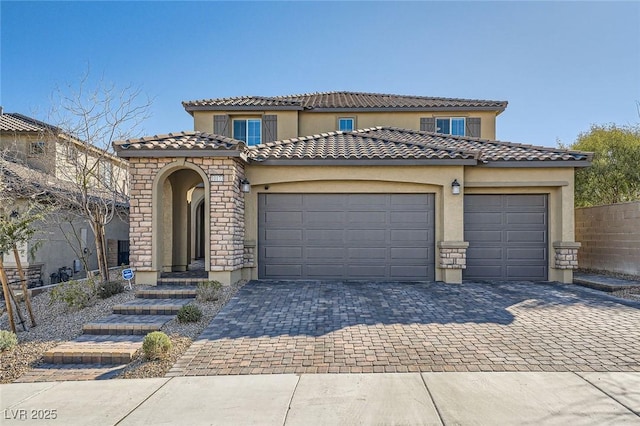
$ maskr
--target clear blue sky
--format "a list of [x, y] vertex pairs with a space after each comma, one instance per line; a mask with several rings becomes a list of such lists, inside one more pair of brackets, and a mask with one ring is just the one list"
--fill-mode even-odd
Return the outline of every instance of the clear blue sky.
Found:
[[510, 101], [506, 111], [498, 117], [497, 136], [500, 140], [554, 146], [557, 138], [568, 144], [593, 123], [633, 124], [640, 121], [635, 101], [640, 101], [640, 2], [164, 2], [14, 2], [1, 1], [1, 103], [6, 111], [36, 115], [48, 110], [53, 89], [77, 81], [90, 63], [91, 73], [121, 86], [136, 85], [155, 99], [143, 132], [148, 135], [193, 129], [192, 119], [181, 106], [182, 100], [247, 95], [276, 95], [339, 90], [501, 100]]

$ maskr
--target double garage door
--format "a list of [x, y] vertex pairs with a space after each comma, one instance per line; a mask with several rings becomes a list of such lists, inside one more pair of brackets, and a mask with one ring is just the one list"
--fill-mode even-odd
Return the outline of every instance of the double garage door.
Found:
[[[258, 275], [264, 279], [330, 279], [426, 281], [435, 279], [434, 194], [259, 194], [259, 228]], [[548, 248], [547, 195], [499, 195], [465, 195], [464, 238], [470, 244], [467, 253], [467, 269], [463, 271], [463, 278], [469, 280], [547, 280]]]
[[366, 280], [434, 280], [434, 194], [259, 194], [259, 248], [258, 253], [259, 277], [265, 279], [343, 279]]

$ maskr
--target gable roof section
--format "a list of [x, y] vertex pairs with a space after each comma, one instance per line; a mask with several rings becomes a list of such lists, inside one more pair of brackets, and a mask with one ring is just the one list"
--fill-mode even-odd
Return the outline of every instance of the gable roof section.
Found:
[[282, 163], [297, 163], [308, 164], [312, 161], [320, 160], [325, 164], [330, 160], [358, 160], [357, 164], [367, 164], [369, 160], [404, 160], [421, 164], [436, 162], [440, 164], [478, 164], [497, 167], [504, 166], [515, 167], [558, 166], [575, 167], [588, 165], [592, 155], [588, 153], [475, 138], [416, 131], [390, 127], [376, 127], [350, 132], [333, 132], [264, 144], [249, 148], [249, 155], [250, 160], [267, 164]]
[[187, 131], [153, 136], [114, 142], [113, 145], [118, 155], [125, 158], [136, 157], [156, 157], [160, 156], [195, 157], [214, 156], [219, 155], [231, 157], [240, 157], [245, 158], [246, 147], [244, 142], [224, 136], [194, 131]]
[[504, 101], [482, 100], [450, 98], [386, 94], [355, 92], [337, 91], [272, 97], [250, 96], [196, 100], [183, 102], [184, 108], [189, 112], [200, 110], [277, 110], [340, 111], [348, 110], [352, 111], [413, 110], [417, 111], [476, 110], [504, 111], [508, 103]]
[[2, 113], [0, 116], [0, 131], [25, 132], [40, 132], [58, 130], [56, 127], [32, 118], [18, 113]]

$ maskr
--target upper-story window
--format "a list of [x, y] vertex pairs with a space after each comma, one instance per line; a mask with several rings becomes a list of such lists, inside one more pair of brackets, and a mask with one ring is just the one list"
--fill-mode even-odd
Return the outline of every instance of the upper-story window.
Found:
[[41, 141], [37, 141], [39, 142], [31, 142], [29, 146], [29, 155], [32, 156], [39, 156], [45, 154], [46, 149], [45, 142]]
[[338, 130], [341, 131], [353, 131], [355, 126], [355, 119], [353, 118], [339, 118], [338, 121]]
[[436, 121], [436, 129], [435, 129], [437, 133], [448, 134], [461, 136], [465, 136], [465, 118], [458, 118], [452, 117], [450, 118], [437, 118]]
[[261, 125], [262, 124], [260, 119], [233, 119], [233, 138], [239, 140], [244, 141], [248, 146], [260, 144], [262, 132]]

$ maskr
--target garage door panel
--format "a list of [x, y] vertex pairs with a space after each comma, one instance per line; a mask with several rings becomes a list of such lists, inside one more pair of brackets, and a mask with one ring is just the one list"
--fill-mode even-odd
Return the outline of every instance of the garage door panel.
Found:
[[428, 268], [425, 266], [393, 266], [393, 264], [390, 268], [390, 275], [399, 280], [424, 280], [424, 278], [428, 273]]
[[[326, 226], [327, 224], [331, 224], [340, 223], [344, 221], [345, 213], [344, 211], [327, 210], [320, 212], [316, 211], [306, 212], [304, 213], [305, 223], [306, 227], [313, 226]], [[302, 222], [302, 212], [300, 212], [300, 217]]]
[[529, 226], [536, 227], [536, 225], [546, 225], [546, 214], [543, 212], [507, 212], [505, 216], [507, 225], [524, 225]]
[[305, 240], [310, 243], [315, 242], [326, 242], [327, 244], [334, 243], [332, 244], [340, 243], [341, 246], [344, 239], [344, 231], [341, 229], [306, 229], [305, 232]]
[[[258, 274], [260, 278], [321, 279], [325, 278], [387, 280], [393, 279], [434, 280], [434, 194], [304, 194], [259, 194], [258, 235]], [[298, 216], [290, 216], [297, 221], [292, 223], [272, 215], [278, 212], [298, 212], [302, 217], [300, 225]], [[288, 204], [289, 196], [294, 200], [294, 207]], [[291, 250], [297, 245], [301, 251]], [[281, 257], [290, 254], [288, 258]]]
[[347, 255], [349, 260], [360, 259], [369, 259], [373, 261], [380, 261], [385, 262], [387, 255], [387, 248], [379, 248], [363, 247], [361, 248], [351, 248], [347, 249]]
[[505, 194], [477, 195], [465, 195], [465, 211], [464, 238], [469, 244], [467, 251], [467, 267], [463, 272], [463, 279], [506, 280], [546, 280], [548, 264], [548, 229], [547, 196], [542, 194]]
[[541, 275], [546, 274], [546, 267], [542, 266], [524, 265], [514, 265], [507, 267], [507, 272], [508, 276], [512, 279], [531, 280], [538, 280]]
[[269, 223], [276, 225], [286, 225], [286, 227], [291, 227], [302, 224], [302, 212], [296, 211], [280, 211], [278, 212], [265, 212], [265, 220]]
[[507, 259], [515, 261], [529, 261], [536, 262], [540, 259], [546, 258], [546, 249], [539, 247], [534, 247], [530, 248], [506, 248], [507, 255]]
[[486, 230], [482, 231], [476, 230], [478, 231], [473, 231], [465, 232], [465, 241], [474, 241], [476, 244], [481, 243], [498, 243], [502, 242], [503, 236], [502, 231], [498, 230]]
[[277, 246], [268, 246], [265, 250], [265, 258], [270, 259], [275, 259], [279, 258], [288, 259], [302, 259], [302, 248], [298, 246], [299, 247]]
[[469, 229], [483, 229], [488, 225], [500, 226], [503, 222], [503, 216], [501, 212], [492, 212], [482, 211], [484, 212], [472, 213], [465, 213], [465, 223], [469, 223], [470, 226]]
[[346, 231], [348, 241], [354, 243], [357, 247], [361, 247], [360, 243], [365, 242], [370, 243], [374, 243], [384, 244], [386, 240], [386, 230], [368, 229], [357, 229], [355, 230], [351, 229]]
[[298, 229], [279, 229], [269, 229], [265, 231], [264, 238], [267, 241], [300, 241], [303, 235], [302, 230]]
[[302, 272], [302, 266], [299, 264], [286, 264], [268, 263], [265, 268], [266, 269], [265, 273], [269, 275], [277, 276], [284, 279], [291, 278], [289, 279], [294, 279], [300, 276]]
[[306, 247], [306, 258], [311, 261], [319, 259], [330, 259], [339, 260], [344, 259], [345, 255], [345, 249], [342, 247]]
[[355, 211], [351, 211], [347, 213], [347, 221], [350, 226], [357, 225], [361, 225], [366, 226], [370, 224], [380, 224], [384, 225], [387, 221], [387, 216], [386, 212], [382, 211], [368, 211], [359, 210]]
[[305, 270], [305, 274], [301, 274], [308, 278], [318, 279], [331, 278], [340, 278], [344, 275], [345, 271], [344, 265], [340, 264], [330, 263], [323, 263], [321, 264], [310, 264], [306, 265]]
[[400, 260], [418, 260], [423, 261], [432, 258], [432, 254], [428, 248], [424, 247], [403, 247], [401, 248], [391, 248], [390, 254], [392, 262]]
[[546, 232], [541, 230], [539, 231], [518, 231], [510, 230], [506, 232], [507, 239], [506, 237], [506, 243], [523, 243], [527, 244], [536, 243], [544, 243], [546, 240]]
[[505, 207], [510, 209], [512, 208], [520, 210], [521, 209], [526, 208], [530, 210], [536, 208], [540, 211], [546, 211], [546, 195], [508, 195], [505, 200]]
[[498, 247], [476, 246], [472, 247], [470, 246], [467, 250], [467, 262], [468, 264], [470, 259], [483, 261], [485, 260], [496, 259], [500, 260], [503, 256], [503, 247]]

